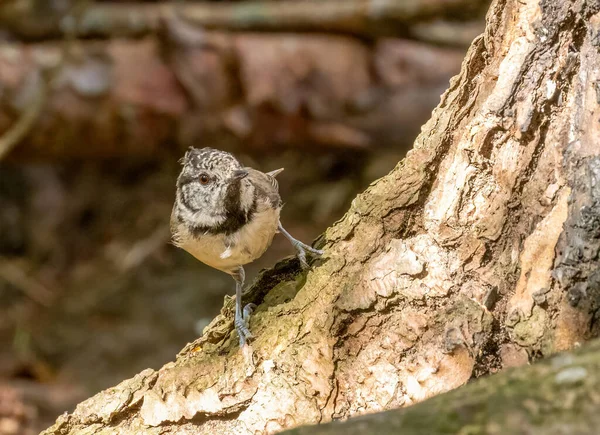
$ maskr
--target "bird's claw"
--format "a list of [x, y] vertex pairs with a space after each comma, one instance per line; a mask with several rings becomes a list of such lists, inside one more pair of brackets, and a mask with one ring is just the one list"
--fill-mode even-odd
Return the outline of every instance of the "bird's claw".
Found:
[[248, 327], [247, 319], [241, 318], [236, 318], [234, 322], [237, 333], [238, 331], [240, 347], [244, 347], [247, 341], [248, 340], [253, 338], [253, 336], [249, 330]]
[[242, 317], [247, 327], [248, 327], [249, 323], [249, 318], [252, 313], [256, 307], [256, 304], [252, 303], [248, 303], [244, 308], [243, 311], [243, 315]]
[[308, 269], [309, 267], [308, 263], [306, 259], [306, 254], [305, 250], [301, 248], [297, 248], [297, 256], [303, 270], [304, 269]]
[[323, 255], [324, 251], [313, 248], [312, 247], [301, 242], [296, 240], [296, 244], [295, 242], [294, 245], [297, 251], [297, 256], [303, 269], [308, 269], [309, 265], [306, 258], [306, 253], [309, 252], [314, 255], [318, 256]]
[[249, 303], [243, 308], [241, 317], [236, 317], [234, 321], [235, 327], [237, 332], [239, 336], [240, 347], [244, 346], [248, 340], [253, 338], [253, 336], [249, 330], [249, 319], [253, 311], [257, 306], [253, 303]]
[[304, 248], [308, 251], [315, 255], [320, 256], [324, 254], [324, 251], [322, 250], [317, 249], [310, 247], [312, 246], [305, 245]]

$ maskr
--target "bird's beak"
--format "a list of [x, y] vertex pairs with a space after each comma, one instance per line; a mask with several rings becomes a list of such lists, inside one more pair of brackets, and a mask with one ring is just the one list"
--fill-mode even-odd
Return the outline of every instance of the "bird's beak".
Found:
[[240, 170], [236, 170], [234, 171], [232, 176], [229, 180], [229, 182], [233, 182], [237, 180], [240, 180], [244, 178], [249, 174], [247, 170], [242, 169]]

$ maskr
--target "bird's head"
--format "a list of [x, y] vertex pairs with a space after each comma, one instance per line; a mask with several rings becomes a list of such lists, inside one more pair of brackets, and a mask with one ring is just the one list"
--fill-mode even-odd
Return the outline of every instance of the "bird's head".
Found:
[[215, 227], [220, 225], [233, 213], [246, 213], [253, 205], [254, 187], [247, 177], [248, 173], [234, 156], [227, 152], [209, 148], [196, 149], [191, 147], [180, 161], [183, 167], [177, 181], [177, 200], [181, 209], [193, 225], [203, 227]]

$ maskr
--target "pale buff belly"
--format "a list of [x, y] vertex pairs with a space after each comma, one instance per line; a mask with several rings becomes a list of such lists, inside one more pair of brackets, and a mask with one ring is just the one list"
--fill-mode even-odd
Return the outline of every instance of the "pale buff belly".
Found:
[[228, 236], [222, 235], [201, 235], [195, 238], [186, 237], [184, 242], [179, 245], [200, 261], [216, 269], [229, 273], [236, 271], [238, 267], [251, 262], [260, 257], [265, 252], [272, 242], [274, 236], [277, 232], [280, 210], [269, 207], [254, 214], [252, 221], [237, 232]]

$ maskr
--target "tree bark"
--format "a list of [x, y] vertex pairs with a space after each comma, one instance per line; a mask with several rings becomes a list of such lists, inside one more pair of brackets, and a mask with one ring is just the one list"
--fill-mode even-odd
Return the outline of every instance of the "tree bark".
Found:
[[202, 337], [182, 350], [175, 361], [156, 371], [150, 369], [80, 404], [72, 414], [61, 416], [45, 434], [88, 433], [176, 433], [180, 434], [265, 433], [409, 405], [460, 386], [472, 378], [567, 349], [596, 335], [600, 280], [600, 165], [598, 88], [600, 57], [597, 46], [600, 27], [599, 4], [585, 1], [537, 0], [496, 0], [488, 13], [486, 32], [472, 44], [461, 69], [407, 156], [396, 168], [357, 197], [345, 217], [331, 227], [317, 243], [326, 254], [304, 273], [295, 260], [285, 260], [258, 278], [244, 298], [259, 305], [249, 325], [255, 336], [251, 350], [242, 353], [232, 332], [233, 302], [228, 299], [221, 314], [206, 329]]
[[520, 369], [509, 370], [501, 374], [480, 379], [467, 386], [438, 396], [410, 407], [353, 418], [346, 421], [314, 426], [307, 426], [286, 431], [281, 435], [332, 435], [393, 434], [414, 435], [425, 434], [432, 435], [472, 433], [477, 434], [592, 434], [597, 432], [600, 424], [600, 415], [597, 411], [600, 401], [597, 392], [600, 387], [600, 344], [597, 340], [576, 353], [568, 352], [559, 354], [544, 362]]

